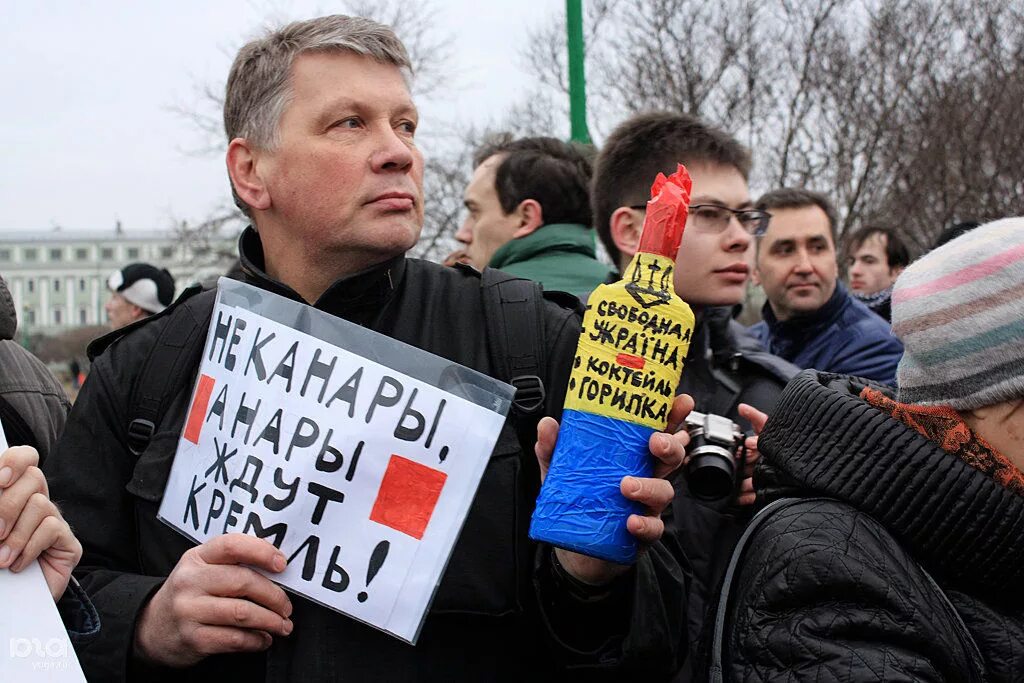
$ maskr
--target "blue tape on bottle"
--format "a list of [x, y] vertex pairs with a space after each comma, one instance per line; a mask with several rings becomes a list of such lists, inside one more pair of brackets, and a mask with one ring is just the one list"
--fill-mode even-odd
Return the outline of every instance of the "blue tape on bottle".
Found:
[[630, 514], [643, 514], [643, 506], [624, 497], [619, 490], [623, 476], [651, 477], [654, 465], [649, 451], [649, 439], [655, 430], [616, 419], [573, 410], [564, 410], [552, 462], [532, 517], [530, 535], [532, 539], [584, 554], [622, 564], [630, 564], [636, 561], [637, 543], [625, 525]]

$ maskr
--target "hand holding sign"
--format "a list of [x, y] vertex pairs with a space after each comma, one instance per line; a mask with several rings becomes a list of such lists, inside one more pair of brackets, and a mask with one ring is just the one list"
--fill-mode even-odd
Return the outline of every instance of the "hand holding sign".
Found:
[[[201, 545], [183, 558], [149, 608], [139, 628], [140, 652], [154, 661], [184, 665], [209, 653], [261, 649], [290, 629], [288, 606], [268, 590], [271, 581], [414, 644], [502, 426], [515, 390], [496, 380], [311, 308], [243, 284], [222, 280], [193, 394], [158, 516]], [[235, 531], [263, 540], [246, 539], [246, 557], [218, 551], [218, 536], [232, 537]], [[287, 560], [286, 566], [273, 566], [272, 556]], [[254, 571], [265, 575], [260, 583], [249, 573]], [[173, 618], [160, 620], [160, 611], [169, 611]]]
[[68, 584], [72, 571], [82, 556], [82, 547], [50, 498], [45, 478], [38, 466], [38, 454], [33, 447], [15, 446], [0, 452], [0, 568], [19, 572], [38, 558], [49, 590], [55, 601], [62, 596]]
[[276, 574], [285, 569], [285, 556], [267, 541], [242, 534], [230, 534], [215, 538], [186, 552], [140, 615], [135, 638], [135, 652], [142, 660], [163, 666], [180, 667], [190, 666], [212, 654], [266, 650], [271, 645], [273, 636], [286, 636], [292, 632], [291, 603], [284, 591], [267, 578], [245, 565], [251, 565]]
[[[673, 497], [673, 486], [665, 479], [683, 463], [689, 436], [686, 430], [677, 431], [694, 406], [693, 398], [684, 394], [676, 397], [670, 410], [666, 432], [652, 434], [649, 443], [650, 452], [656, 461], [653, 478], [623, 477], [619, 488], [626, 498], [639, 502], [647, 508], [648, 515], [631, 515], [627, 521], [627, 529], [640, 543], [642, 548], [658, 541], [664, 532], [664, 525], [660, 516]], [[576, 579], [592, 585], [604, 585], [629, 570], [629, 566], [614, 563], [556, 547], [559, 563]], [[546, 475], [558, 436], [558, 422], [548, 416], [538, 423], [538, 439], [535, 448], [540, 467], [541, 482]]]

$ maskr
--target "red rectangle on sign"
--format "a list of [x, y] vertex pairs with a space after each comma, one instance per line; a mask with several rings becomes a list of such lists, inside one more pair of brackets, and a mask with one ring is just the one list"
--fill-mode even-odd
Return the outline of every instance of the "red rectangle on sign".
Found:
[[389, 462], [370, 516], [371, 520], [399, 531], [420, 540], [429, 522], [447, 477], [447, 474], [398, 455], [393, 454]]
[[641, 370], [645, 367], [645, 359], [638, 356], [627, 354], [618, 354], [616, 358], [616, 363], [621, 366]]
[[201, 374], [191, 409], [187, 420], [184, 438], [195, 444], [198, 444], [211, 394], [215, 385], [214, 378]]

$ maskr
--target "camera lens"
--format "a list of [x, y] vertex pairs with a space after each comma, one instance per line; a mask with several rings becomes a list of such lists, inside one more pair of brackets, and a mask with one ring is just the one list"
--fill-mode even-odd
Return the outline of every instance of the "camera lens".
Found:
[[695, 498], [706, 501], [719, 500], [733, 495], [736, 478], [736, 462], [733, 455], [720, 446], [704, 444], [694, 449], [687, 467], [687, 479], [691, 493]]

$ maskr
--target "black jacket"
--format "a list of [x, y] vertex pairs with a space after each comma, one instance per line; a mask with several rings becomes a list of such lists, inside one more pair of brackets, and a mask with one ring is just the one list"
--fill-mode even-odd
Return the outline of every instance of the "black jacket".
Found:
[[[528, 541], [526, 530], [539, 485], [535, 457], [522, 452], [511, 419], [501, 434], [416, 647], [293, 595], [295, 630], [289, 638], [278, 639], [266, 654], [211, 657], [189, 672], [151, 670], [132, 662], [132, 641], [136, 616], [191, 543], [155, 518], [184, 419], [188, 390], [176, 398], [141, 457], [132, 456], [126, 444], [127, 401], [142, 359], [174, 312], [154, 317], [111, 345], [96, 361], [71, 414], [66, 431], [46, 470], [52, 494], [86, 549], [77, 575], [98, 609], [102, 623], [100, 638], [77, 652], [89, 677], [98, 681], [134, 680], [245, 681], [426, 681], [565, 680], [556, 673], [562, 665], [591, 677], [623, 667], [666, 675], [676, 663], [684, 594], [683, 570], [661, 544], [651, 549], [605, 598], [590, 602], [569, 595], [550, 566], [550, 552]], [[314, 306], [488, 374], [494, 374], [486, 342], [479, 276], [468, 269], [448, 269], [425, 262], [398, 258], [333, 284]], [[580, 327], [575, 312], [547, 304], [543, 335], [549, 361], [546, 376], [548, 414], [558, 414]], [[248, 229], [241, 239], [242, 266], [250, 283], [298, 301], [298, 294], [262, 273], [262, 248], [255, 233]]]
[[862, 382], [842, 376], [805, 372], [791, 382], [760, 440], [763, 459], [754, 477], [762, 504], [791, 495], [825, 497], [798, 503], [773, 514], [755, 531], [740, 562], [725, 615], [725, 681], [1024, 681], [1024, 500], [981, 471], [859, 398]]

